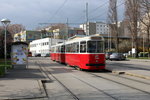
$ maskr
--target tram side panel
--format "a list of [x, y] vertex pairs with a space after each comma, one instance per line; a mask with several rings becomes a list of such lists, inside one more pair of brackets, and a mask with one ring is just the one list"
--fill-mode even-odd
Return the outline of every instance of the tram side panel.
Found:
[[66, 64], [70, 65], [71, 66], [77, 66], [78, 64], [79, 62], [80, 64], [79, 54], [67, 53], [66, 56]]
[[51, 60], [55, 61], [53, 60], [55, 60], [54, 57], [54, 53], [51, 53]]
[[55, 53], [55, 61], [59, 61], [59, 56], [60, 54], [59, 53]]
[[65, 53], [61, 53], [60, 56], [60, 62], [62, 63], [66, 63], [66, 57]]
[[96, 70], [105, 69], [105, 55], [103, 54], [66, 54], [66, 63], [71, 66], [76, 66], [82, 69], [92, 70]]

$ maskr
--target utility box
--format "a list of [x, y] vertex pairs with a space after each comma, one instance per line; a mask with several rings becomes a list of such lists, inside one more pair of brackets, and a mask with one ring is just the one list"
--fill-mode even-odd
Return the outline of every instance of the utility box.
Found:
[[11, 60], [13, 68], [22, 69], [26, 69], [28, 66], [28, 44], [25, 42], [14, 42], [13, 44], [12, 42], [11, 51]]

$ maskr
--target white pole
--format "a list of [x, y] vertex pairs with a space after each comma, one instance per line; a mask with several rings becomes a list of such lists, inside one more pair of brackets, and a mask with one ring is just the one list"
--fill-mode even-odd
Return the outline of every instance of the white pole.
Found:
[[5, 26], [5, 35], [4, 42], [5, 40], [4, 49], [5, 62], [5, 74], [7, 71], [7, 67], [6, 69], [7, 61], [6, 63], [7, 59], [7, 51], [6, 38], [7, 38], [6, 34], [7, 30], [7, 26]]

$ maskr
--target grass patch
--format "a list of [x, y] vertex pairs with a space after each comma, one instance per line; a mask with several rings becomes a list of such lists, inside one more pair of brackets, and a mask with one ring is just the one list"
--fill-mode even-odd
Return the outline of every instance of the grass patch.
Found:
[[0, 59], [0, 76], [3, 76], [5, 73], [5, 67], [7, 69], [11, 69], [12, 68], [11, 64], [11, 60], [7, 60], [7, 64], [5, 66], [5, 62], [4, 59]]

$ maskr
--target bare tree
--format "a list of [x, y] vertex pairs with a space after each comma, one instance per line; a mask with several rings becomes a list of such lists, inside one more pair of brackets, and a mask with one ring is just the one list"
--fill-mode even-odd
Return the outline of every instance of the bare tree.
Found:
[[150, 56], [150, 0], [141, 0], [140, 4], [141, 4], [140, 8], [141, 6], [140, 11], [141, 11], [140, 14], [141, 12], [140, 16], [141, 28], [142, 33], [143, 31], [143, 35], [144, 33], [147, 39], [147, 43], [146, 41], [147, 47], [147, 49], [149, 53], [149, 58]]
[[140, 0], [126, 0], [125, 5], [125, 11], [126, 9], [125, 14], [125, 19], [128, 23], [127, 24], [132, 36], [133, 49], [134, 47], [136, 52], [135, 51], [135, 56], [137, 59], [138, 55], [138, 23], [140, 18], [139, 14], [140, 16]]
[[119, 52], [119, 44], [118, 31], [118, 22], [117, 9], [117, 0], [109, 0], [109, 7], [108, 18], [108, 22], [110, 26], [111, 34], [115, 36], [115, 42], [116, 52]]
[[[7, 51], [8, 55], [10, 55], [11, 45], [11, 44], [13, 41], [13, 35], [16, 33], [21, 32], [19, 31], [24, 30], [24, 27], [22, 25], [18, 24], [12, 24], [14, 25], [9, 25], [7, 28], [7, 32], [6, 36], [7, 36], [6, 42], [7, 46]], [[0, 29], [0, 52], [4, 52], [4, 27], [1, 26]], [[4, 57], [4, 53], [1, 53], [0, 55], [0, 59], [2, 57]]]
[[25, 30], [25, 27], [23, 25], [19, 24], [13, 24], [8, 27], [8, 31], [10, 32], [12, 36], [15, 34]]

